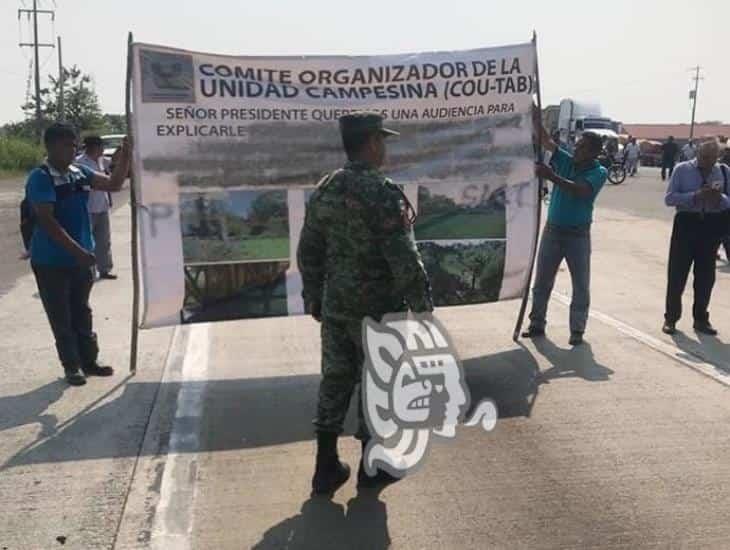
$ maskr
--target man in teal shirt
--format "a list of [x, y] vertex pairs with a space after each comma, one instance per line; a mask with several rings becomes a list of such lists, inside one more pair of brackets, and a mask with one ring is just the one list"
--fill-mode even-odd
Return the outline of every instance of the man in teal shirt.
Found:
[[536, 171], [538, 176], [553, 183], [547, 223], [543, 232], [538, 256], [536, 280], [533, 289], [533, 304], [530, 316], [530, 326], [523, 337], [539, 337], [545, 334], [547, 306], [558, 269], [564, 258], [567, 262], [573, 289], [570, 311], [570, 345], [578, 345], [582, 343], [588, 317], [590, 298], [590, 258], [591, 250], [590, 229], [595, 199], [603, 186], [607, 177], [607, 170], [596, 160], [602, 148], [602, 140], [598, 135], [588, 132], [584, 133], [576, 144], [573, 155], [558, 147], [536, 118], [537, 131], [541, 131], [544, 148], [552, 153], [550, 166], [538, 165]]

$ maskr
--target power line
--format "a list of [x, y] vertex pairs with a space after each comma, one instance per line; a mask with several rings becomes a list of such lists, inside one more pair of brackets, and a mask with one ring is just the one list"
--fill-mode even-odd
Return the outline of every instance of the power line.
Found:
[[42, 124], [41, 102], [40, 91], [40, 75], [39, 48], [47, 47], [54, 48], [56, 44], [49, 44], [39, 43], [38, 34], [38, 14], [51, 16], [51, 21], [55, 20], [55, 10], [38, 9], [38, 0], [33, 0], [32, 9], [22, 8], [18, 10], [18, 18], [25, 14], [30, 18], [32, 14], [33, 28], [33, 42], [20, 42], [20, 47], [33, 47], [33, 57], [35, 88], [36, 120], [36, 127], [37, 135], [39, 142], [43, 131]]
[[700, 72], [702, 68], [699, 65], [695, 67], [688, 70], [694, 71], [695, 75], [693, 79], [695, 83], [694, 90], [690, 90], [689, 98], [693, 101], [689, 139], [692, 140], [694, 136], [695, 117], [699, 84], [699, 81], [704, 79], [700, 76]]
[[29, 60], [28, 74], [27, 79], [26, 90], [25, 103], [26, 105], [30, 102], [31, 98], [31, 89], [33, 76], [33, 61], [31, 57]]

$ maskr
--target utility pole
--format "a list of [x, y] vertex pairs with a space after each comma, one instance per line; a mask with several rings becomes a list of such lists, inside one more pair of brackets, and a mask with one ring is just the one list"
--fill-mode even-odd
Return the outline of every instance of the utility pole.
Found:
[[689, 139], [693, 141], [694, 133], [695, 117], [699, 82], [702, 78], [700, 76], [700, 72], [701, 68], [699, 65], [689, 70], [695, 71], [695, 75], [693, 79], [695, 83], [694, 90], [691, 90], [689, 96], [692, 101], [693, 99], [692, 114], [691, 119], [690, 134]]
[[38, 13], [50, 15], [53, 21], [56, 13], [52, 10], [39, 10], [37, 6], [37, 0], [33, 0], [33, 5], [32, 9], [18, 9], [18, 19], [23, 14], [32, 15], [33, 27], [33, 42], [29, 43], [20, 43], [20, 47], [32, 47], [34, 50], [34, 68], [36, 115], [36, 119], [37, 135], [39, 140], [41, 139], [43, 130], [43, 125], [41, 108], [40, 85], [40, 75], [39, 48], [44, 47], [54, 48], [54, 44], [47, 44], [39, 43], [38, 38]]
[[59, 36], [57, 37], [58, 45], [58, 59], [59, 73], [58, 82], [59, 86], [58, 103], [58, 117], [61, 122], [65, 121], [64, 96], [64, 82], [65, 78], [62, 60], [61, 37]]

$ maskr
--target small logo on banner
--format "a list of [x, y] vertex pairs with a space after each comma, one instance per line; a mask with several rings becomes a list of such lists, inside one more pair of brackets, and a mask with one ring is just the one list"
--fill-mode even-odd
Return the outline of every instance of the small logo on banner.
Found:
[[[462, 366], [445, 329], [431, 314], [387, 314], [380, 323], [366, 317], [362, 328], [365, 359], [362, 377], [363, 414], [370, 430], [371, 438], [364, 453], [364, 465], [368, 475], [375, 475], [377, 469], [382, 469], [394, 476], [401, 477], [421, 465], [433, 436], [449, 439], [455, 437], [457, 426], [469, 410], [470, 397]], [[496, 426], [497, 410], [494, 400], [486, 399], [478, 404], [471, 416], [464, 424], [470, 426], [481, 425], [485, 431], [491, 431]]]
[[140, 50], [140, 58], [142, 78], [142, 102], [170, 102], [191, 103], [195, 102], [193, 59], [191, 55], [172, 53], [167, 53], [149, 50]]

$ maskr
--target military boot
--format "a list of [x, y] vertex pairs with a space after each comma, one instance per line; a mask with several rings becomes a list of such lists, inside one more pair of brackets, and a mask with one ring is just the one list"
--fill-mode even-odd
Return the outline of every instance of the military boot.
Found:
[[395, 477], [383, 470], [378, 469], [375, 475], [372, 476], [368, 475], [365, 469], [364, 460], [365, 451], [368, 441], [364, 440], [362, 443], [362, 456], [359, 465], [357, 487], [359, 489], [371, 489], [383, 487], [396, 482], [402, 478]]
[[312, 494], [332, 494], [346, 482], [350, 476], [350, 469], [348, 465], [340, 461], [337, 452], [337, 434], [329, 432], [317, 432], [317, 451], [315, 471], [312, 481]]

